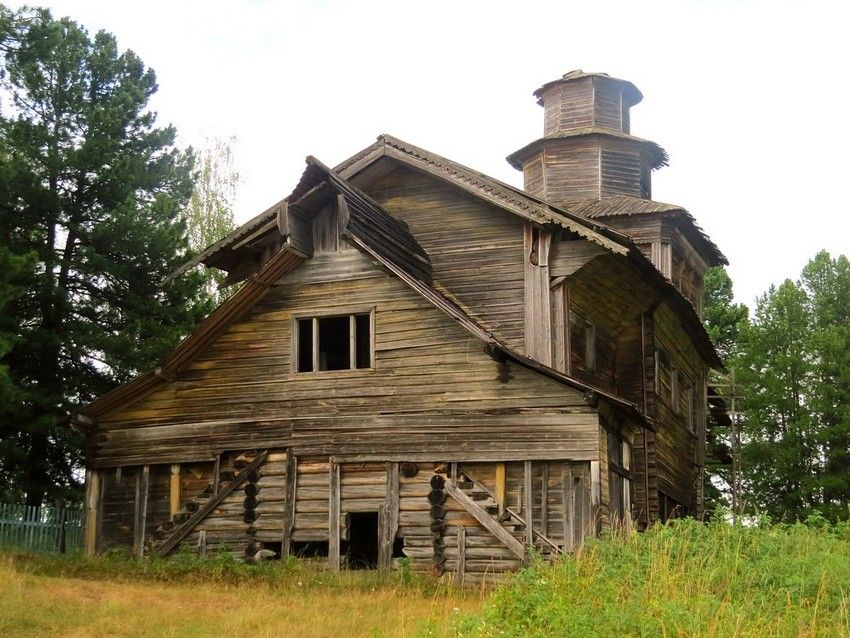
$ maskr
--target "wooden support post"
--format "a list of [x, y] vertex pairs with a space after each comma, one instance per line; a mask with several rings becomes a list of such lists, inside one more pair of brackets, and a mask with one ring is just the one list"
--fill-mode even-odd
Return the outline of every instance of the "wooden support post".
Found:
[[181, 472], [181, 468], [180, 464], [171, 464], [170, 485], [170, 514], [172, 518], [180, 510], [182, 497]]
[[144, 547], [148, 497], [149, 487], [149, 465], [144, 465], [140, 474], [136, 474], [135, 507], [133, 553], [136, 558], [141, 559], [144, 555]]
[[292, 531], [294, 526], [296, 497], [297, 459], [291, 447], [287, 452], [284, 504], [282, 536], [281, 558], [287, 557], [290, 553]]
[[574, 551], [575, 547], [575, 487], [571, 469], [568, 464], [564, 470], [562, 481], [563, 521], [564, 550], [568, 552]]
[[455, 461], [450, 464], [450, 479], [452, 485], [456, 485], [458, 480], [458, 465]]
[[599, 461], [590, 461], [590, 512], [592, 528], [595, 534], [599, 533], [601, 498], [601, 467]]
[[389, 530], [388, 511], [387, 503], [379, 506], [378, 511], [378, 556], [377, 567], [380, 572], [384, 572], [389, 571], [391, 560], [391, 543], [388, 543]]
[[498, 507], [498, 513], [500, 516], [504, 513], [506, 505], [506, 464], [503, 462], [496, 464], [495, 473], [495, 495]]
[[387, 479], [386, 490], [386, 501], [383, 511], [385, 526], [380, 537], [381, 543], [379, 547], [379, 565], [382, 569], [389, 570], [392, 564], [392, 554], [396, 536], [398, 531], [400, 502], [399, 489], [399, 464], [395, 462], [388, 462], [386, 466]]
[[215, 459], [213, 471], [213, 494], [217, 495], [219, 491], [220, 485], [221, 458], [221, 454], [217, 454]]
[[540, 532], [547, 537], [549, 536], [548, 513], [548, 472], [549, 466], [547, 461], [542, 461], [541, 466], [541, 528]]
[[532, 461], [524, 461], [524, 482], [523, 496], [524, 502], [523, 507], [526, 524], [526, 534], [525, 543], [527, 548], [533, 547], [533, 512]]
[[99, 514], [102, 490], [101, 488], [102, 476], [102, 471], [93, 469], [87, 469], [86, 475], [85, 518], [85, 543], [84, 548], [86, 555], [92, 556], [96, 554], [98, 549], [99, 531], [99, 527], [101, 518]]
[[465, 528], [462, 524], [457, 527], [457, 552], [456, 575], [456, 583], [463, 586], [465, 573], [466, 549], [466, 535]]
[[207, 545], [206, 530], [200, 530], [199, 535], [197, 553], [200, 558], [206, 558], [207, 554]]
[[329, 534], [328, 557], [329, 565], [332, 570], [340, 570], [340, 467], [332, 456], [329, 465], [329, 526], [328, 530]]

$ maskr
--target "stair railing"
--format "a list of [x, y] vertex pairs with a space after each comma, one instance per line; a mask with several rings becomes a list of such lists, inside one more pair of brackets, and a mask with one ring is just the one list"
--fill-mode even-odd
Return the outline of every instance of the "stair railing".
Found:
[[[564, 553], [560, 546], [536, 529], [532, 529], [532, 533], [534, 537], [540, 540], [551, 548], [555, 553], [560, 554]], [[487, 493], [492, 498], [496, 500], [495, 494], [485, 485], [481, 483], [471, 476], [461, 468], [458, 468], [458, 472], [475, 485], [479, 489]], [[526, 520], [517, 512], [505, 504], [504, 509], [506, 513], [527, 529], [528, 527]]]
[[212, 494], [208, 500], [188, 519], [175, 529], [169, 537], [156, 547], [156, 553], [160, 556], [164, 556], [174, 549], [181, 540], [216, 507], [237, 488], [256, 470], [260, 467], [267, 457], [268, 451], [264, 449], [230, 481]]

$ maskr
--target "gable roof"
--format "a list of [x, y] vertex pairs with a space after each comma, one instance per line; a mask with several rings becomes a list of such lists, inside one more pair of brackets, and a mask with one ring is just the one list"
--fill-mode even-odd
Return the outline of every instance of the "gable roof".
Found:
[[[603, 399], [644, 426], [652, 427], [652, 423], [635, 404], [602, 389], [570, 377], [520, 354], [500, 341], [471, 317], [455, 302], [434, 288], [430, 280], [430, 259], [403, 223], [395, 219], [373, 200], [314, 158], [309, 157], [302, 178], [288, 199], [295, 208], [309, 198], [328, 197], [328, 192], [321, 191], [326, 185], [344, 201], [350, 211], [341, 234], [353, 245], [367, 254], [475, 337], [482, 341], [488, 354], [500, 360], [508, 360], [574, 389], [585, 392], [589, 400]], [[158, 367], [140, 375], [81, 409], [78, 413], [90, 418], [106, 413], [127, 401], [139, 399], [155, 390], [158, 385], [175, 378], [178, 371], [194, 358], [232, 323], [262, 299], [277, 279], [302, 263], [306, 257], [295, 250], [288, 236], [279, 251], [232, 296], [223, 302], [202, 324], [163, 359]], [[90, 427], [78, 419], [74, 422], [79, 427]]]
[[566, 204], [572, 211], [590, 219], [604, 219], [614, 217], [647, 216], [653, 215], [674, 217], [684, 221], [689, 228], [692, 241], [702, 253], [708, 256], [712, 265], [728, 265], [728, 260], [718, 247], [698, 224], [695, 219], [684, 207], [626, 195], [617, 195], [601, 199], [591, 198], [569, 202]]
[[[336, 166], [333, 172], [347, 179], [382, 157], [391, 157], [407, 165], [433, 175], [528, 221], [539, 224], [559, 226], [615, 253], [626, 254], [630, 247], [630, 239], [622, 233], [569, 211], [557, 208], [519, 189], [453, 161], [385, 134], [378, 137], [377, 141]], [[226, 264], [230, 253], [253, 236], [258, 236], [273, 230], [278, 211], [289, 202], [291, 195], [274, 204], [207, 248], [166, 277], [163, 283], [167, 283], [201, 263], [214, 268]]]

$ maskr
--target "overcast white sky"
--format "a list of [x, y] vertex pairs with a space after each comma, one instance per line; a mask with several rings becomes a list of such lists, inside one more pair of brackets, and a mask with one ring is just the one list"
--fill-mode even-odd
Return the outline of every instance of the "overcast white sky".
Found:
[[373, 142], [384, 131], [519, 186], [522, 177], [503, 158], [542, 134], [542, 112], [530, 94], [539, 86], [574, 68], [603, 72], [635, 82], [646, 98], [632, 110], [632, 133], [659, 142], [669, 153], [672, 166], [654, 172], [654, 199], [687, 206], [728, 257], [738, 300], [750, 303], [771, 284], [796, 275], [819, 249], [850, 255], [850, 200], [844, 193], [850, 180], [847, 67], [850, 56], [850, 2], [625, 1], [539, 2], [389, 1], [241, 2], [57, 0], [40, 4], [77, 21], [93, 32], [102, 28], [116, 34], [120, 47], [133, 49], [157, 73], [160, 89], [152, 104], [162, 123], [174, 123], [184, 144], [199, 145], [209, 135], [238, 137], [237, 162], [242, 178], [236, 209], [237, 221], [244, 221], [292, 191], [309, 153], [331, 166]]

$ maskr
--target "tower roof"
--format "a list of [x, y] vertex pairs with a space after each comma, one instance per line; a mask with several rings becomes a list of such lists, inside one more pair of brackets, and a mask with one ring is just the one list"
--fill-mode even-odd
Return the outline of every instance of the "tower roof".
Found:
[[635, 85], [628, 81], [613, 77], [605, 73], [591, 72], [585, 72], [579, 68], [568, 72], [560, 78], [546, 83], [534, 92], [534, 96], [538, 99], [538, 104], [543, 105], [542, 94], [553, 86], [586, 78], [599, 78], [603, 80], [621, 84], [624, 87], [623, 96], [629, 100], [627, 106], [632, 106], [638, 103], [643, 99], [643, 95]]

